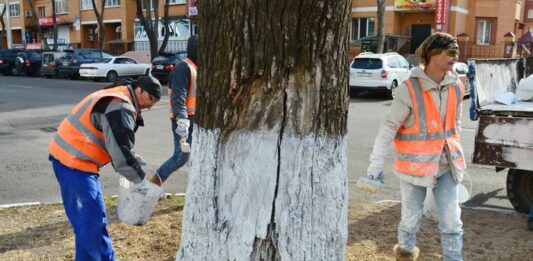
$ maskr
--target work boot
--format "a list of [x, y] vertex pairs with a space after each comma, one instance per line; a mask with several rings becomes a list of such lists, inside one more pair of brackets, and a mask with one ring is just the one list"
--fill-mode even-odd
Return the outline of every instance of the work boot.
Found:
[[160, 175], [155, 174], [157, 175], [153, 175], [150, 179], [150, 183], [151, 182], [156, 185], [158, 186], [162, 186], [163, 181], [161, 179], [159, 176]]
[[398, 246], [400, 245], [395, 245], [393, 249], [393, 253], [396, 261], [416, 261], [418, 258], [420, 250], [415, 246], [412, 251], [408, 251], [403, 249]]
[[529, 231], [533, 231], [533, 217], [530, 217], [528, 218], [527, 227]]

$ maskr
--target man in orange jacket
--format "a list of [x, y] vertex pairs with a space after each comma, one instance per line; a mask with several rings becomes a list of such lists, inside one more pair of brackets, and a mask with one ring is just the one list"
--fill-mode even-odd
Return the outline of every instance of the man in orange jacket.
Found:
[[400, 181], [402, 210], [400, 223], [398, 227], [398, 243], [393, 250], [396, 260], [417, 260], [420, 251], [416, 246], [416, 236], [419, 229], [423, 211], [423, 205], [427, 189], [432, 189], [439, 214], [439, 225], [444, 261], [462, 260], [462, 231], [461, 211], [458, 200], [458, 184], [462, 181], [465, 168], [465, 160], [460, 141], [462, 100], [464, 91], [456, 73], [452, 70], [453, 64], [457, 61], [459, 53], [456, 39], [447, 33], [435, 33], [426, 39], [416, 51], [422, 62], [421, 66], [412, 69], [408, 80], [398, 88], [389, 112], [378, 133], [371, 156], [367, 174], [370, 179], [382, 181], [384, 176], [382, 170], [391, 143], [395, 146], [396, 156], [393, 170]]
[[147, 181], [147, 175], [150, 170], [141, 168], [143, 161], [133, 150], [135, 139], [134, 134], [138, 127], [143, 125], [141, 110], [151, 108], [161, 97], [160, 83], [154, 78], [149, 76], [143, 76], [136, 80], [119, 86], [113, 85], [89, 95], [76, 105], [68, 115], [60, 124], [56, 134], [49, 146], [50, 160], [60, 187], [64, 208], [75, 234], [76, 260], [115, 260], [110, 238], [106, 228], [107, 222], [105, 207], [99, 181], [99, 169], [110, 162], [116, 171], [135, 184], [136, 188], [142, 189]]

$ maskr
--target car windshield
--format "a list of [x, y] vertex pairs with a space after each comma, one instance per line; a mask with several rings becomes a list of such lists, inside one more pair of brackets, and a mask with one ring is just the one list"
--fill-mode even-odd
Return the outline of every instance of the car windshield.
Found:
[[101, 58], [103, 59], [99, 59], [94, 62], [96, 63], [108, 63], [113, 59], [109, 58]]
[[351, 68], [352, 67], [354, 69], [380, 69], [383, 67], [381, 59], [369, 58], [356, 58], [352, 64]]

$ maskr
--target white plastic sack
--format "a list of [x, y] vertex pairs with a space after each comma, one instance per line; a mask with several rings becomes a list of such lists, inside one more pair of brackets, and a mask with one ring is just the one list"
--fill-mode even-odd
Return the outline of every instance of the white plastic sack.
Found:
[[433, 193], [433, 191], [431, 188], [427, 188], [426, 197], [424, 202], [424, 206], [423, 213], [427, 218], [437, 222], [439, 221], [439, 214], [438, 209], [436, 205]]
[[148, 220], [158, 200], [164, 191], [162, 188], [148, 181], [146, 183], [143, 191], [136, 190], [133, 182], [128, 181], [125, 177], [120, 177], [117, 210], [118, 218], [123, 222], [132, 225], [144, 225]]

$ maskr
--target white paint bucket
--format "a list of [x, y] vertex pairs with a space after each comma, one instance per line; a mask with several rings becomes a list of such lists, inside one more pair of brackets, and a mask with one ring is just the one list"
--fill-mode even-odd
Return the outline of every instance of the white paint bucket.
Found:
[[144, 225], [148, 220], [158, 200], [164, 191], [162, 188], [148, 181], [143, 184], [141, 188], [135, 186], [134, 183], [129, 181], [125, 178], [121, 176], [118, 197], [117, 213], [120, 221], [132, 225]]

